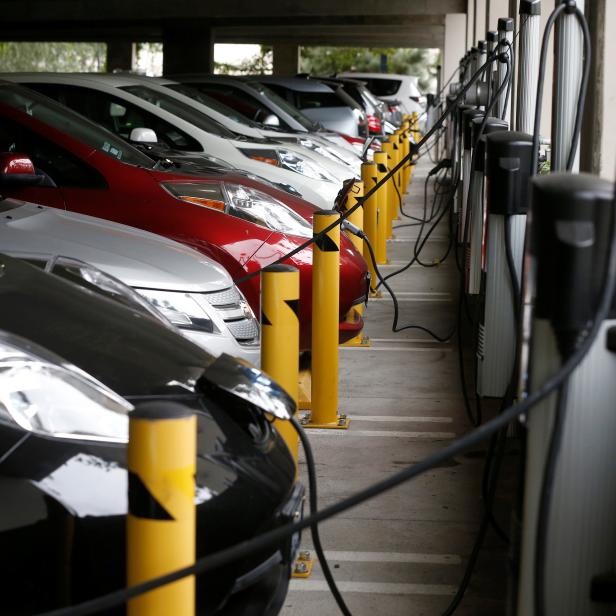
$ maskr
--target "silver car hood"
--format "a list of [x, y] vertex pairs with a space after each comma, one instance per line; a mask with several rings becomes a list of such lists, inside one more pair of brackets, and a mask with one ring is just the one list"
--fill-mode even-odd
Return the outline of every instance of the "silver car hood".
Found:
[[13, 199], [5, 199], [0, 202], [0, 251], [15, 256], [46, 254], [67, 256], [87, 262], [119, 279], [129, 286], [135, 287], [192, 292], [206, 292], [219, 291], [233, 286], [231, 277], [223, 267], [197, 252], [176, 242], [148, 232], [89, 216], [37, 205]]

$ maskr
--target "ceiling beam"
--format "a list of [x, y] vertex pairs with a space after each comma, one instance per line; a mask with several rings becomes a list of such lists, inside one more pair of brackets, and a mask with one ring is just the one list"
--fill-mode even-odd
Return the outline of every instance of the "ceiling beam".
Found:
[[210, 0], [175, 0], [171, 2], [166, 0], [82, 0], [2, 0], [3, 21], [12, 23], [25, 22], [34, 23], [64, 21], [85, 21], [91, 23], [120, 20], [124, 22], [141, 21], [146, 16], [155, 16], [159, 19], [213, 20], [239, 18], [265, 19], [270, 17], [339, 16], [343, 17], [358, 16], [392, 16], [396, 15], [419, 16], [466, 12], [466, 0], [385, 0], [378, 2], [374, 0], [270, 0], [264, 2], [241, 0], [226, 0], [222, 2]]
[[444, 26], [431, 26], [427, 28], [405, 27], [389, 25], [376, 28], [372, 27], [356, 27], [352, 28], [337, 26], [329, 26], [316, 28], [296, 27], [265, 27], [257, 29], [241, 27], [216, 28], [214, 34], [216, 42], [223, 43], [254, 43], [263, 44], [286, 43], [308, 46], [315, 45], [373, 47], [441, 47], [444, 39]]

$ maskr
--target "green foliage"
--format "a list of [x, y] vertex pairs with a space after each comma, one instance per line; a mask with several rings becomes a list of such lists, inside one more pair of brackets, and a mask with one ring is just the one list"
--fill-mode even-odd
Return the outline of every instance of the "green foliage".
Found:
[[214, 72], [217, 74], [243, 75], [256, 74], [271, 74], [273, 63], [272, 46], [260, 45], [260, 53], [238, 64], [222, 63], [214, 62]]
[[550, 174], [551, 170], [551, 164], [549, 160], [546, 160], [540, 165], [538, 173], [540, 175], [546, 175]]
[[387, 56], [387, 72], [392, 73], [413, 75], [419, 77], [420, 87], [424, 90], [434, 85], [432, 81], [435, 67], [438, 59], [438, 54], [435, 50], [427, 49], [399, 48], [370, 48], [348, 47], [302, 47], [300, 61], [301, 71], [312, 74], [325, 76], [344, 71], [381, 72], [381, 54]]
[[104, 71], [106, 62], [106, 45], [102, 43], [41, 42], [0, 42], [0, 71], [8, 72], [17, 71], [55, 71], [59, 72]]

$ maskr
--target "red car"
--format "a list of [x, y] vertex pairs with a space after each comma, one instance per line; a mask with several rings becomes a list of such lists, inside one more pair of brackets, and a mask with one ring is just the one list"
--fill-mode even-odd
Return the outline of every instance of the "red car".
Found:
[[[189, 245], [222, 264], [235, 280], [271, 263], [305, 241], [311, 234], [312, 216], [316, 208], [305, 201], [273, 186], [238, 173], [223, 171], [197, 176], [163, 171], [154, 161], [108, 131], [46, 97], [26, 88], [14, 84], [0, 83], [0, 151], [24, 154], [31, 158], [41, 179], [40, 184], [4, 184], [1, 194], [111, 220], [163, 235]], [[347, 237], [341, 239], [340, 266], [340, 343], [354, 337], [364, 326], [360, 317], [350, 324], [343, 319], [350, 308], [364, 300], [367, 288], [367, 270], [365, 261]], [[312, 251], [311, 247], [300, 252], [287, 262], [300, 269], [300, 300], [301, 349], [310, 349], [311, 334]], [[239, 285], [256, 313], [260, 312], [260, 277], [256, 276]]]

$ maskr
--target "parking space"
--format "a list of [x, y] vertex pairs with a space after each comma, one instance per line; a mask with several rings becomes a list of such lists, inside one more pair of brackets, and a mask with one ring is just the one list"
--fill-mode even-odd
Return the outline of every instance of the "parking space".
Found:
[[[340, 411], [352, 416], [348, 432], [308, 430], [315, 452], [319, 485], [319, 505], [323, 507], [426, 457], [445, 443], [469, 430], [460, 390], [455, 339], [441, 344], [417, 329], [394, 334], [391, 330], [393, 311], [391, 299], [385, 292], [381, 299], [370, 300], [366, 311], [366, 331], [373, 342], [370, 348], [341, 348], [340, 373]], [[476, 535], [481, 514], [480, 485], [485, 450], [479, 449], [321, 525], [321, 535], [336, 581], [354, 615], [430, 616], [442, 614], [459, 586]], [[400, 299], [400, 324], [418, 323], [444, 335], [452, 329], [456, 317], [459, 277], [453, 255], [437, 268], [426, 269], [416, 265], [394, 279], [393, 287]], [[503, 614], [506, 586], [507, 552], [497, 537], [488, 535], [486, 546], [467, 598], [456, 614], [489, 616]], [[283, 612], [284, 616], [317, 614], [333, 616], [339, 612], [317, 565], [310, 579], [294, 579]], [[407, 263], [419, 227], [395, 228], [396, 241], [388, 241], [388, 256], [394, 265]], [[412, 216], [421, 216], [423, 199], [423, 180], [431, 166], [425, 158], [417, 165], [405, 202], [405, 211]], [[447, 223], [443, 220], [421, 257], [426, 261], [446, 250], [448, 239]], [[500, 495], [501, 502], [507, 502], [511, 492], [506, 487]], [[304, 546], [311, 546], [309, 533], [304, 533]]]

